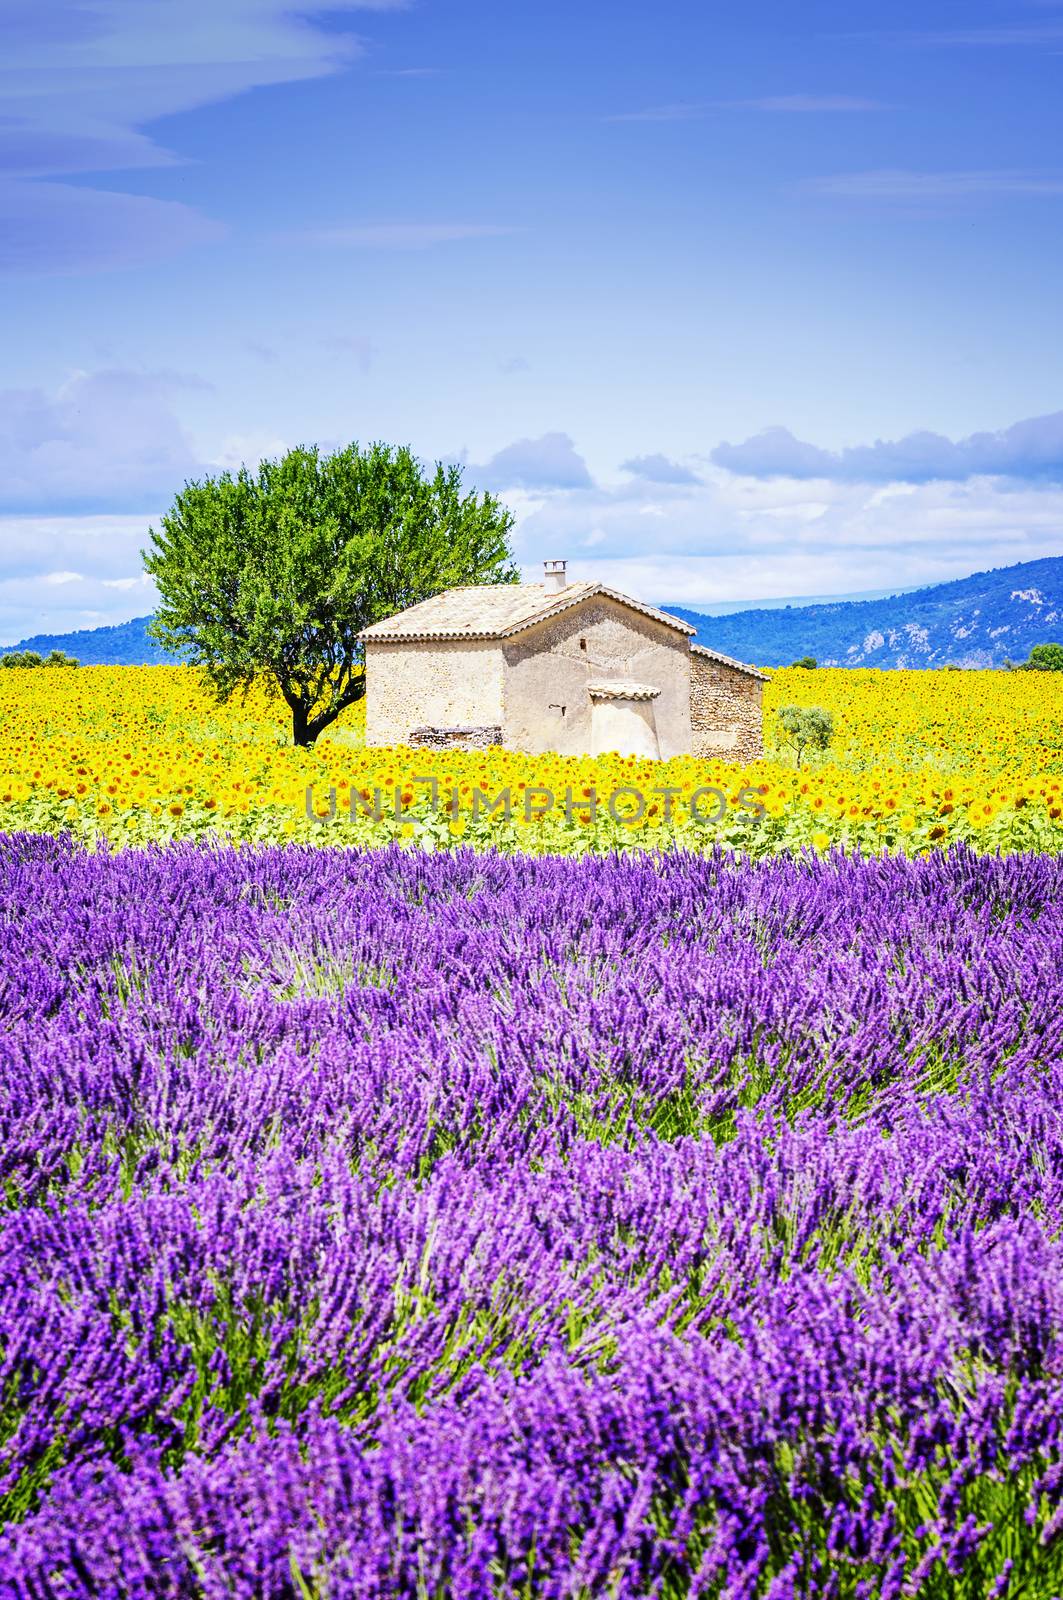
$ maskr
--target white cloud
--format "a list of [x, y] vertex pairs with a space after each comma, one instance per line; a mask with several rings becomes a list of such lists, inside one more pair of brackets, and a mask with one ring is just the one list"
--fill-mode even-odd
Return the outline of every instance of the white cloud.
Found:
[[[752, 477], [709, 465], [694, 483], [663, 483], [626, 475], [610, 485], [595, 483], [570, 436], [556, 432], [515, 442], [466, 474], [468, 487], [494, 487], [516, 516], [515, 552], [528, 578], [538, 578], [544, 557], [568, 557], [572, 578], [598, 578], [652, 601], [693, 605], [916, 586], [1059, 553], [1063, 545], [1063, 484], [979, 475], [956, 481], [868, 482], [825, 476]], [[0, 638], [9, 644], [39, 631], [59, 632], [128, 618], [152, 610], [154, 591], [140, 572], [140, 548], [148, 544], [149, 515], [119, 517], [0, 517]], [[284, 450], [280, 439], [228, 440], [234, 458], [252, 460]]]
[[562, 432], [551, 432], [535, 438], [520, 439], [498, 452], [485, 464], [465, 467], [466, 480], [470, 486], [489, 489], [556, 490], [591, 488], [592, 480], [585, 461], [578, 453], [570, 436]]
[[1014, 478], [1063, 482], [1063, 411], [1020, 421], [1004, 429], [979, 432], [955, 441], [924, 429], [890, 442], [881, 440], [832, 452], [798, 439], [784, 427], [771, 427], [735, 446], [725, 442], [711, 452], [712, 461], [737, 473], [759, 477], [825, 478], [844, 481], [887, 482], [896, 495], [898, 482], [918, 483], [937, 479], [960, 480], [990, 474]]
[[[140, 131], [142, 125], [268, 85], [303, 80], [331, 73], [361, 54], [362, 42], [348, 32], [316, 24], [324, 8], [310, 0], [151, 0], [95, 0], [91, 6], [72, 6], [69, 0], [36, 0], [13, 29], [5, 20], [5, 45], [0, 86], [6, 114], [0, 138], [0, 166], [11, 172], [42, 174], [171, 164], [173, 154]], [[330, 0], [329, 13], [399, 9], [380, 0]]]
[[75, 373], [53, 394], [38, 390], [0, 390], [0, 510], [112, 510], [167, 503], [197, 467], [196, 450], [172, 409], [173, 396], [183, 388], [204, 386], [199, 379], [172, 373], [138, 373], [115, 369], [93, 373]]
[[[677, 487], [663, 501], [661, 486], [636, 483], [617, 488], [562, 491], [521, 501], [516, 529], [518, 558], [533, 573], [545, 556], [569, 556], [572, 577], [596, 577], [651, 600], [696, 604], [808, 594], [822, 595], [937, 582], [989, 568], [1062, 553], [1063, 488], [978, 478], [962, 483], [902, 485], [898, 494], [884, 494], [874, 485], [780, 479], [767, 483], [710, 470], [703, 484]], [[666, 509], [664, 518], [644, 515], [647, 506]]]
[[0, 579], [0, 645], [8, 646], [38, 634], [66, 633], [129, 620], [133, 616], [146, 614], [153, 610], [157, 598], [154, 586], [142, 575], [129, 579], [119, 590], [107, 581], [87, 575], [65, 573], [61, 584], [48, 581], [54, 574]]
[[623, 470], [651, 482], [675, 484], [680, 483], [692, 484], [698, 481], [697, 477], [690, 469], [658, 452], [626, 459], [621, 465]]
[[159, 513], [121, 516], [0, 516], [0, 581], [13, 582], [25, 580], [54, 587], [63, 579], [107, 583], [124, 581], [141, 570], [140, 550], [149, 544], [148, 527], [154, 522], [157, 527]]
[[243, 464], [253, 471], [261, 461], [282, 456], [293, 446], [290, 442], [270, 433], [250, 435], [228, 435], [210, 452], [209, 467], [237, 471]]

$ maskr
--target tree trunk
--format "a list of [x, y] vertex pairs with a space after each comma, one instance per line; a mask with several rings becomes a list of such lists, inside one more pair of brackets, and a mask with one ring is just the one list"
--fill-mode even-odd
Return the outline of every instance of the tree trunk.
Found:
[[308, 747], [313, 744], [315, 735], [311, 732], [306, 706], [300, 703], [296, 703], [291, 705], [293, 724], [293, 743], [298, 747]]
[[334, 722], [347, 707], [363, 697], [365, 690], [364, 676], [347, 690], [344, 695], [337, 699], [325, 710], [311, 718], [307, 701], [282, 686], [282, 692], [292, 714], [293, 742], [296, 747], [311, 747], [321, 733]]

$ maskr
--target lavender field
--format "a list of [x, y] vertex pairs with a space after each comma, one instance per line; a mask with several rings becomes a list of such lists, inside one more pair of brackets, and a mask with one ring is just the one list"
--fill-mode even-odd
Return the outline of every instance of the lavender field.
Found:
[[85, 853], [52, 838], [0, 840], [0, 1153], [4, 1198], [0, 1247], [0, 1593], [35, 1600], [96, 1596], [317, 1600], [657, 1597], [1046, 1597], [1063, 1595], [1063, 859], [942, 854], [906, 859], [532, 858], [291, 848]]

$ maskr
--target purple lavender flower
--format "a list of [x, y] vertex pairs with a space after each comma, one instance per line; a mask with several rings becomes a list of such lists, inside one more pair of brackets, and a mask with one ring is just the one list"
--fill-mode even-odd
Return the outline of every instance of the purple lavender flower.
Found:
[[725, 856], [562, 860], [286, 848], [81, 854], [60, 840], [0, 840], [0, 1594], [24, 1597], [461, 1597], [738, 1597], [1063, 1594], [1063, 861], [1039, 857], [736, 861]]

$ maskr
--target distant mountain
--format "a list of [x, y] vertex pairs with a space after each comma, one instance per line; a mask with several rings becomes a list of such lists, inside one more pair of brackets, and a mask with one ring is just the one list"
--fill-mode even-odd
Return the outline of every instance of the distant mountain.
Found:
[[706, 602], [699, 614], [708, 617], [753, 610], [776, 610], [792, 607], [806, 607], [819, 604], [834, 604], [847, 601], [862, 601], [896, 596], [918, 590], [921, 585], [911, 585], [904, 587], [897, 586], [844, 593], [818, 594], [772, 598], [752, 598]]
[[179, 659], [164, 650], [148, 637], [146, 629], [152, 617], [143, 616], [124, 623], [58, 635], [38, 635], [11, 646], [0, 647], [0, 655], [16, 650], [35, 650], [44, 656], [56, 648], [74, 656], [83, 665], [119, 665], [164, 664]]
[[786, 665], [804, 655], [815, 656], [821, 665], [890, 668], [934, 667], [950, 664], [966, 667], [1000, 667], [1007, 658], [1025, 661], [1033, 644], [1063, 640], [1063, 556], [1023, 563], [884, 598], [743, 611], [709, 617], [674, 604], [663, 607], [698, 628], [697, 642], [761, 666]]
[[[1024, 563], [925, 588], [898, 592], [883, 598], [789, 605], [781, 609], [764, 607], [710, 616], [668, 603], [663, 608], [696, 626], [698, 642], [761, 666], [785, 665], [804, 655], [814, 655], [822, 665], [894, 668], [942, 666], [986, 667], [1002, 665], [1006, 657], [1025, 661], [1033, 644], [1063, 640], [1063, 556]], [[43, 655], [56, 648], [75, 656], [83, 665], [158, 664], [178, 660], [148, 638], [148, 615], [127, 623], [60, 635], [40, 635], [5, 649], [34, 649]]]

